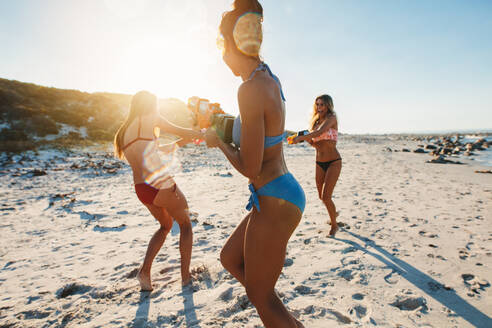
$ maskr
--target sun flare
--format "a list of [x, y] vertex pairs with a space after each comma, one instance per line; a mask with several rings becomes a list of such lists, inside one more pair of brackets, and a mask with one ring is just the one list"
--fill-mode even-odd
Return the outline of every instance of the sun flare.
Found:
[[[126, 46], [121, 50], [119, 58], [116, 58], [118, 74], [125, 89], [135, 92], [143, 89], [151, 91], [160, 97], [174, 97], [184, 101], [204, 89], [211, 74], [211, 67], [219, 65], [221, 60], [220, 54], [215, 45], [217, 28], [208, 22], [207, 9], [203, 1], [167, 1], [159, 13], [155, 13], [155, 20], [146, 22], [145, 31], [133, 31], [126, 35]], [[113, 0], [105, 0], [108, 7], [117, 13], [126, 12], [131, 8], [136, 7], [134, 1], [126, 0], [121, 2]]]

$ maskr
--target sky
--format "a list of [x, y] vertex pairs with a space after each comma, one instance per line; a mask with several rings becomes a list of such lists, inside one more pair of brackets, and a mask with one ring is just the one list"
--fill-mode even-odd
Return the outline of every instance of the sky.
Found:
[[[302, 130], [307, 128], [315, 98], [326, 93], [333, 97], [339, 124], [339, 131], [343, 133], [410, 133], [473, 130], [492, 130], [492, 0], [486, 0], [370, 0], [263, 0], [264, 16], [264, 34], [261, 55], [281, 81], [286, 98], [286, 129]], [[0, 77], [47, 86], [91, 92], [112, 92], [133, 94], [140, 90], [148, 90], [163, 98], [173, 97], [185, 101], [192, 96], [199, 96], [219, 103], [226, 112], [238, 115], [237, 92], [241, 79], [233, 75], [224, 63], [216, 46], [217, 33], [222, 13], [231, 8], [232, 0], [0, 0]]]

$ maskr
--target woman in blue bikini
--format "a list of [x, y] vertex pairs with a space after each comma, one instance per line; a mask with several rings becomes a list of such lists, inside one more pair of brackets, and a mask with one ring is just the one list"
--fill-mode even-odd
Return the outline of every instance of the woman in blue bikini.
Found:
[[[223, 142], [214, 131], [210, 130], [206, 132], [206, 140], [209, 147], [219, 147], [234, 167], [251, 181], [249, 187], [251, 194], [247, 208], [250, 211], [237, 227], [222, 249], [220, 257], [222, 265], [245, 287], [249, 299], [256, 308], [265, 327], [304, 327], [288, 311], [282, 303], [275, 291], [275, 285], [283, 267], [287, 243], [300, 221], [305, 205], [305, 196], [301, 187], [293, 176], [288, 171], [283, 154], [283, 147], [285, 116], [284, 98], [279, 80], [260, 59], [258, 54], [261, 37], [262, 8], [257, 0], [235, 0], [234, 9], [224, 14], [220, 25], [221, 43], [223, 47], [223, 59], [235, 76], [240, 76], [243, 82], [238, 91], [238, 99], [240, 115], [235, 124], [234, 142], [239, 148]], [[257, 34], [256, 40], [251, 40], [251, 36]]]

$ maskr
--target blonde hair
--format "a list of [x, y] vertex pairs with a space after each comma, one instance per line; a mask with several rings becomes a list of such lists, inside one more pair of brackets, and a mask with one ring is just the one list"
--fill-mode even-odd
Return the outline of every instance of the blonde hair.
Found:
[[320, 117], [317, 111], [316, 103], [318, 100], [322, 100], [324, 104], [328, 107], [328, 111], [327, 115], [329, 116], [331, 115], [336, 116], [336, 114], [334, 110], [334, 105], [331, 96], [327, 95], [328, 94], [324, 94], [322, 95], [321, 95], [316, 98], [314, 103], [312, 115], [310, 121], [310, 130], [312, 131], [314, 130], [314, 126], [318, 123]]
[[156, 108], [157, 102], [157, 97], [153, 94], [147, 91], [141, 91], [136, 93], [132, 98], [129, 112], [125, 120], [119, 128], [115, 135], [114, 140], [114, 153], [117, 158], [122, 159], [124, 158], [123, 147], [123, 141], [125, 133], [128, 127], [133, 121], [136, 118], [141, 116], [152, 112]]

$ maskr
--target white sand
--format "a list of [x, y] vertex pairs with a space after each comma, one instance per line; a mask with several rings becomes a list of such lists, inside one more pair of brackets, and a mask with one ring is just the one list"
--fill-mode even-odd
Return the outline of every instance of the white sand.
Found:
[[[182, 169], [176, 173], [176, 181], [187, 197], [195, 221], [192, 266], [195, 270], [193, 288], [182, 290], [179, 273], [178, 228], [174, 227], [153, 265], [154, 289], [153, 293], [141, 293], [134, 275], [143, 258], [150, 237], [158, 225], [134, 195], [129, 167], [124, 166], [114, 174], [107, 173], [117, 161], [94, 152], [92, 159], [81, 153], [45, 152], [36, 157], [31, 155], [20, 163], [0, 166], [0, 327], [261, 327], [261, 322], [240, 284], [222, 268], [218, 259], [221, 246], [246, 212], [244, 208], [248, 198], [247, 180], [234, 171], [220, 152], [201, 147], [178, 150]], [[287, 305], [307, 327], [492, 327], [492, 295], [490, 284], [492, 277], [492, 175], [474, 173], [478, 166], [427, 164], [430, 155], [383, 151], [388, 147], [413, 149], [417, 143], [378, 137], [346, 137], [340, 143], [339, 148], [343, 158], [342, 174], [335, 190], [334, 200], [340, 212], [339, 220], [348, 226], [333, 239], [326, 236], [329, 229], [326, 209], [318, 199], [314, 178], [314, 150], [304, 145], [285, 146], [288, 167], [304, 188], [307, 198], [306, 211], [289, 244], [286, 265], [276, 287]], [[34, 177], [26, 173], [36, 168], [46, 169], [47, 175]], [[69, 168], [75, 163], [88, 169]], [[103, 161], [109, 168], [96, 168]]]

